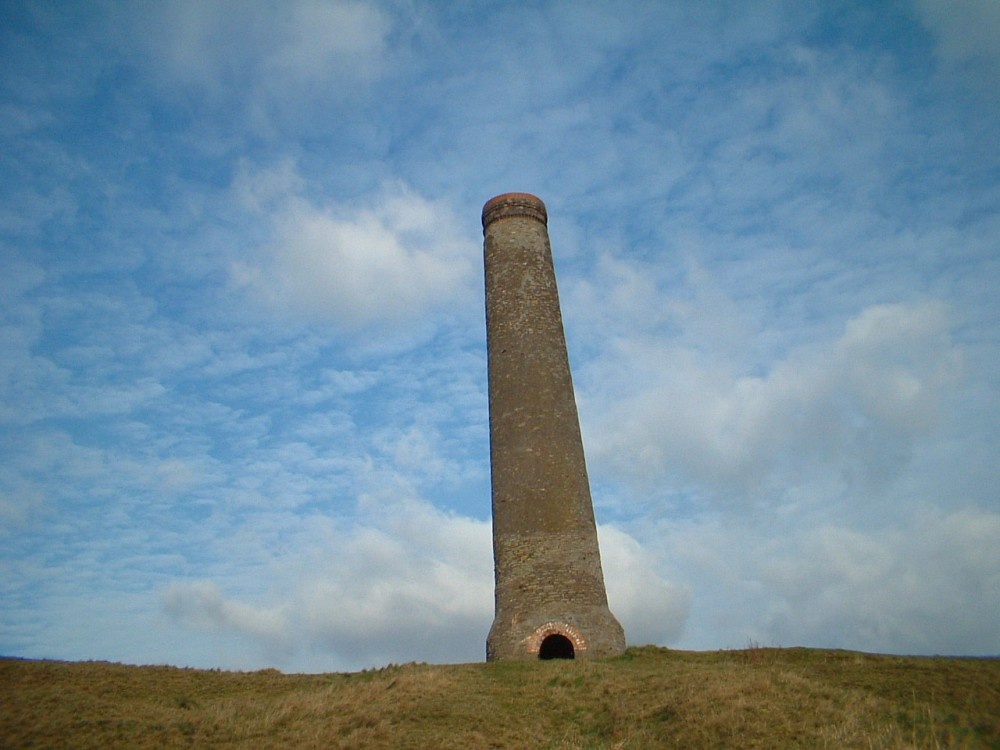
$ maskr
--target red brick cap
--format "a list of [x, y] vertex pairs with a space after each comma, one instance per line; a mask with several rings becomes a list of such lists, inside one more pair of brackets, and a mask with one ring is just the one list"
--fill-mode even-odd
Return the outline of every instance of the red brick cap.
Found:
[[482, 214], [482, 222], [484, 230], [490, 224], [498, 219], [513, 216], [528, 216], [547, 225], [547, 213], [545, 205], [542, 200], [532, 194], [520, 192], [512, 192], [499, 195], [486, 202]]

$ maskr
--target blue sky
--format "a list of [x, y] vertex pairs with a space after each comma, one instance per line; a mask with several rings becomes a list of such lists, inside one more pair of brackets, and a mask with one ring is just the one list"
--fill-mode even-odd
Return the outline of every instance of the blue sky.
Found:
[[1000, 5], [993, 0], [866, 2], [340, 2], [4, 2], [0, 14], [0, 654], [293, 671], [347, 670], [399, 661], [480, 661], [493, 609], [480, 207], [498, 192], [532, 191], [546, 202], [611, 604], [632, 643], [708, 649], [763, 645], [835, 647], [897, 653], [1000, 654], [1000, 302]]

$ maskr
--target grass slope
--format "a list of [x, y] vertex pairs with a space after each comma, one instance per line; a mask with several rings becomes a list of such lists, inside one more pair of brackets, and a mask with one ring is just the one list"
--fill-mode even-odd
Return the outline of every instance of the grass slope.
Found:
[[447, 665], [410, 664], [350, 674], [285, 675], [273, 670], [243, 673], [108, 664], [0, 660], [0, 747], [147, 748], [196, 747], [227, 748], [728, 748], [1000, 748], [1000, 660], [900, 657], [808, 649], [762, 649], [701, 653], [642, 647], [611, 660]]

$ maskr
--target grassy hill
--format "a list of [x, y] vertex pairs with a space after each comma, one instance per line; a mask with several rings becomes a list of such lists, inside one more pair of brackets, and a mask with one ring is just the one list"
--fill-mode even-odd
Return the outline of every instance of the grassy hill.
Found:
[[190, 747], [235, 748], [752, 748], [1000, 748], [1000, 660], [902, 657], [809, 649], [762, 649], [701, 653], [646, 647], [630, 649], [623, 657], [599, 662], [569, 661], [448, 665], [411, 664], [347, 674], [285, 675], [273, 670], [245, 673], [107, 664], [0, 660], [0, 747], [153, 748]]

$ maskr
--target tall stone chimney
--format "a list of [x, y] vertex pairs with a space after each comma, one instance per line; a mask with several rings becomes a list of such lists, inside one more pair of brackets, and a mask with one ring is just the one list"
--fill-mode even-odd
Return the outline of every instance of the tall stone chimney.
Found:
[[593, 510], [547, 228], [547, 211], [541, 199], [526, 193], [506, 193], [486, 202], [483, 212], [491, 452], [493, 532], [495, 571], [495, 618], [487, 640], [487, 660], [550, 658], [589, 658], [621, 654], [626, 647], [623, 629], [608, 608]]

